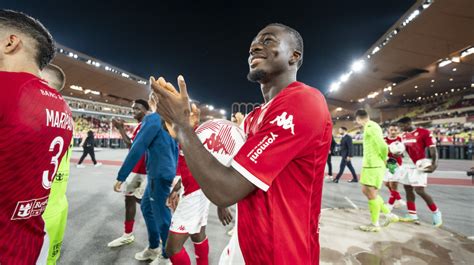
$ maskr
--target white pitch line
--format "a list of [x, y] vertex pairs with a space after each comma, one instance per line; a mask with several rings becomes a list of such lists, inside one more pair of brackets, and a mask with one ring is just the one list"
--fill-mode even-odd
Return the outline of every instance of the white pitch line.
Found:
[[359, 209], [356, 204], [355, 204], [346, 196], [344, 197], [345, 199], [353, 208], [358, 210]]

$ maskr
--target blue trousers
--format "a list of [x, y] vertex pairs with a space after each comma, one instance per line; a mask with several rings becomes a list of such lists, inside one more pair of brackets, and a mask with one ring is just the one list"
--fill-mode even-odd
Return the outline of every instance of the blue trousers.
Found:
[[171, 180], [163, 178], [152, 177], [148, 176], [148, 181], [141, 203], [141, 209], [147, 227], [149, 243], [149, 248], [153, 249], [159, 247], [160, 238], [163, 244], [162, 249], [162, 255], [166, 258], [165, 248], [171, 221], [171, 211], [166, 205], [166, 201], [170, 193], [172, 182], [172, 177]]

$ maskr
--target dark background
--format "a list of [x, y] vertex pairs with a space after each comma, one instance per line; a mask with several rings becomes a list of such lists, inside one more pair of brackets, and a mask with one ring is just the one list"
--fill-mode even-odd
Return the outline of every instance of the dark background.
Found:
[[250, 42], [260, 29], [272, 22], [287, 24], [300, 32], [305, 41], [304, 63], [299, 73], [298, 79], [324, 92], [328, 90], [329, 84], [350, 68], [352, 61], [356, 60], [414, 4], [416, 0], [394, 0], [284, 1], [127, 1], [123, 3], [119, 1], [48, 1], [0, 0], [0, 7], [22, 11], [42, 21], [59, 43], [143, 77], [163, 75], [175, 83], [178, 74], [184, 74], [192, 98], [221, 107], [228, 107], [234, 101], [261, 102], [262, 98], [258, 84], [249, 83], [246, 78], [248, 70], [247, 59]]

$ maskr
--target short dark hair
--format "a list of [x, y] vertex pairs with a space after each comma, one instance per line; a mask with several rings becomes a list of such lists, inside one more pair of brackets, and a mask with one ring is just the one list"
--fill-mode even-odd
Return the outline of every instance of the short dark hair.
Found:
[[388, 127], [398, 127], [398, 123], [394, 122], [392, 123], [390, 123]]
[[138, 99], [133, 101], [135, 102], [133, 103], [140, 104], [148, 111], [150, 108], [150, 107], [147, 101], [142, 99]]
[[296, 44], [296, 48], [301, 54], [301, 58], [299, 62], [298, 63], [298, 68], [302, 65], [303, 61], [304, 45], [303, 39], [299, 32], [296, 30], [286, 25], [279, 23], [272, 23], [266, 26], [275, 26], [283, 28], [286, 31], [292, 35], [292, 36], [295, 40]]
[[345, 127], [343, 126], [341, 127], [339, 128], [345, 131], [349, 130]]
[[368, 114], [366, 110], [364, 109], [359, 109], [355, 112], [355, 116], [358, 117], [363, 118], [367, 118], [368, 116]]
[[409, 117], [405, 116], [406, 117], [401, 117], [403, 118], [399, 119], [397, 123], [400, 124], [405, 124], [413, 122], [411, 121], [413, 120]]
[[20, 32], [32, 38], [35, 42], [35, 46], [36, 51], [35, 58], [36, 63], [41, 70], [49, 64], [54, 57], [55, 53], [55, 46], [53, 38], [49, 32], [38, 20], [20, 12], [10, 10], [6, 10], [2, 9], [0, 12], [0, 27], [6, 27], [11, 28]]

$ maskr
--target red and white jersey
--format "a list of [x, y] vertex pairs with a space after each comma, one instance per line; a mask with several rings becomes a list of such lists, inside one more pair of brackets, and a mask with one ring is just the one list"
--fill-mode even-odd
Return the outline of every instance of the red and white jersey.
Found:
[[179, 153], [176, 176], [181, 176], [182, 183], [184, 190], [183, 196], [184, 195], [185, 196], [191, 193], [200, 189], [200, 187], [192, 175], [188, 167], [183, 153], [182, 150], [179, 150]]
[[243, 125], [248, 138], [230, 165], [258, 188], [238, 203], [238, 233], [239, 243], [246, 264], [319, 264], [319, 222], [324, 172], [326, 161], [331, 143], [332, 123], [325, 98], [319, 91], [300, 82], [294, 82], [278, 94], [274, 99], [250, 113], [246, 118]]
[[[145, 175], [147, 174], [146, 169], [146, 156], [145, 153], [137, 163], [131, 172]], [[135, 129], [134, 129], [132, 137], [131, 136], [132, 144], [141, 127], [141, 121]]]
[[432, 136], [431, 132], [429, 130], [422, 128], [417, 128], [411, 132], [404, 132], [401, 137], [404, 144], [406, 148], [406, 152], [411, 159], [404, 159], [404, 163], [414, 164], [421, 159], [426, 158], [426, 148], [428, 147], [435, 146], [436, 141]]
[[[394, 137], [396, 138], [391, 138], [388, 136], [384, 138], [384, 139], [388, 146], [390, 146], [391, 143], [396, 142], [402, 142], [402, 140], [400, 136]], [[388, 158], [394, 158], [400, 166], [401, 164], [402, 166], [402, 156], [395, 157], [389, 150]]]
[[71, 141], [73, 129], [73, 123], [71, 111], [66, 102], [58, 92], [48, 86], [46, 82], [29, 73], [7, 72], [0, 72], [0, 81], [2, 88], [0, 99], [0, 187], [3, 187], [0, 199], [0, 264], [7, 265], [36, 264], [46, 262], [49, 244], [41, 215], [45, 210], [52, 182], [63, 156], [67, 151]]

